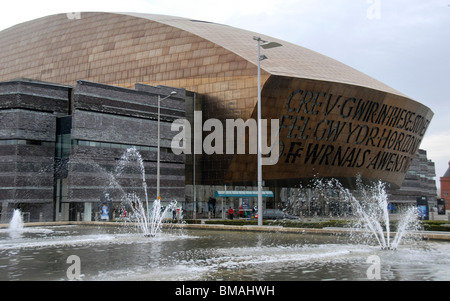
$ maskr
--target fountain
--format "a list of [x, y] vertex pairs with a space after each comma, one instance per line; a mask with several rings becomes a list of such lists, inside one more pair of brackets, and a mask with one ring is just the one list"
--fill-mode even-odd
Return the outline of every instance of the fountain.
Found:
[[24, 224], [22, 214], [20, 210], [21, 209], [15, 209], [13, 212], [12, 218], [11, 218], [8, 229], [9, 229], [10, 232], [18, 232], [23, 231]]
[[[108, 182], [105, 186], [105, 193], [131, 210], [139, 231], [123, 233], [123, 223], [111, 224], [106, 227], [87, 224], [51, 226], [27, 227], [24, 235], [12, 237], [8, 232], [21, 228], [20, 211], [15, 211], [8, 229], [0, 229], [0, 280], [68, 280], [68, 270], [77, 268], [77, 280], [176, 280], [180, 281], [199, 280], [249, 281], [336, 280], [368, 280], [368, 257], [380, 257], [380, 276], [382, 280], [450, 280], [450, 246], [449, 242], [419, 241], [401, 248], [401, 252], [387, 252], [380, 249], [396, 249], [417, 219], [414, 210], [409, 210], [397, 226], [397, 233], [393, 240], [389, 239], [391, 229], [388, 225], [387, 199], [383, 185], [363, 186], [360, 182], [358, 191], [352, 193], [335, 180], [317, 182], [316, 193], [325, 195], [330, 189], [339, 191], [339, 197], [351, 204], [359, 227], [374, 236], [381, 248], [372, 244], [356, 244], [351, 236], [290, 233], [275, 229], [259, 232], [250, 227], [245, 231], [225, 231], [219, 228], [201, 229], [184, 228], [181, 232], [175, 227], [161, 230], [162, 221], [176, 205], [174, 201], [164, 208], [159, 200], [154, 201], [150, 210], [142, 158], [134, 148], [126, 150], [113, 171], [102, 171]], [[139, 178], [143, 191], [136, 191], [137, 185], [120, 185], [122, 175], [126, 176], [131, 166], [140, 170]], [[69, 258], [78, 258], [80, 265], [71, 265]], [[135, 187], [130, 191], [125, 187]]]
[[346, 197], [350, 199], [356, 214], [359, 219], [359, 224], [362, 228], [367, 229], [371, 232], [376, 239], [382, 250], [396, 250], [402, 239], [407, 233], [417, 230], [420, 226], [417, 207], [413, 206], [408, 207], [407, 209], [400, 213], [399, 222], [393, 240], [391, 238], [390, 218], [388, 209], [389, 203], [384, 182], [379, 181], [371, 186], [364, 186], [359, 177], [356, 185], [361, 196], [359, 200], [352, 195], [347, 190]]
[[[314, 187], [313, 198], [320, 198], [324, 201], [328, 201], [326, 191], [332, 191], [339, 192], [339, 198], [349, 205], [357, 222], [352, 225], [358, 230], [362, 230], [364, 234], [368, 233], [375, 238], [382, 250], [393, 250], [397, 249], [403, 237], [408, 233], [419, 229], [420, 225], [418, 217], [418, 211], [415, 206], [411, 206], [399, 214], [399, 222], [393, 239], [391, 241], [392, 232], [390, 227], [389, 204], [388, 197], [384, 183], [380, 181], [371, 185], [363, 185], [361, 178], [358, 176], [356, 182], [356, 190], [352, 192], [348, 189], [344, 188], [342, 184], [336, 179], [327, 180], [323, 179], [315, 179], [313, 187]], [[355, 233], [361, 233], [361, 231], [355, 231]]]
[[9, 237], [14, 238], [16, 238], [21, 237], [24, 232], [24, 223], [22, 213], [20, 209], [15, 209], [12, 216], [8, 226], [8, 231]]
[[[112, 173], [107, 173], [108, 175], [109, 182], [106, 189], [108, 195], [113, 195], [119, 193], [119, 197], [122, 205], [125, 208], [131, 208], [132, 212], [132, 215], [136, 221], [138, 227], [146, 237], [153, 237], [160, 231], [162, 223], [168, 212], [170, 212], [176, 208], [177, 201], [171, 201], [168, 205], [163, 208], [160, 200], [154, 200], [151, 211], [149, 207], [149, 198], [148, 196], [145, 170], [143, 160], [141, 154], [133, 147], [126, 150], [120, 159], [115, 169]], [[141, 177], [141, 183], [144, 196], [144, 201], [137, 195], [136, 191], [126, 192], [120, 184], [118, 180], [125, 170], [125, 169], [131, 165], [137, 166]]]
[[419, 225], [418, 212], [416, 207], [412, 206], [410, 207], [400, 214], [400, 221], [397, 226], [396, 233], [393, 240], [391, 241], [390, 219], [388, 209], [388, 199], [384, 184], [381, 181], [372, 187], [366, 189], [360, 182], [358, 183], [359, 189], [363, 195], [363, 201], [359, 201], [354, 198], [351, 200], [356, 210], [356, 214], [360, 217], [362, 224], [365, 228], [370, 230], [377, 240], [381, 248], [385, 250], [396, 250], [402, 239], [409, 231], [417, 230]]

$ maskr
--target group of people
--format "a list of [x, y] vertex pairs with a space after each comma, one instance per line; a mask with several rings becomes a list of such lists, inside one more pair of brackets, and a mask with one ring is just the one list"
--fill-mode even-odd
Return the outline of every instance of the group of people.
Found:
[[[241, 205], [239, 208], [239, 217], [244, 218], [250, 218], [253, 213], [253, 216], [256, 212], [256, 208], [253, 208], [250, 214], [250, 210], [247, 209], [246, 206]], [[229, 219], [233, 219], [234, 215], [234, 211], [232, 207], [230, 206], [228, 210]]]
[[[253, 210], [248, 210], [248, 205], [245, 204], [240, 206], [239, 211], [239, 216], [243, 218], [250, 218], [252, 212], [253, 214], [256, 212], [256, 208], [251, 209]], [[216, 199], [210, 197], [208, 203], [208, 210], [212, 217], [215, 217], [216, 209]], [[228, 214], [228, 218], [233, 220], [234, 216], [234, 212], [235, 213], [234, 209], [230, 206], [227, 212]]]

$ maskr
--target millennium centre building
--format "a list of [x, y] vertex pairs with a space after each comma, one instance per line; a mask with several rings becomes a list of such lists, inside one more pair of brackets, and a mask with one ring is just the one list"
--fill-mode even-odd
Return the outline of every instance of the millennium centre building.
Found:
[[[304, 185], [315, 178], [334, 178], [351, 188], [358, 177], [367, 182], [382, 180], [393, 189], [401, 187], [434, 114], [429, 108], [398, 91], [340, 62], [300, 46], [265, 35], [215, 23], [169, 16], [133, 13], [81, 12], [48, 16], [13, 26], [0, 32], [0, 198], [4, 214], [19, 205], [29, 212], [32, 220], [94, 219], [100, 203], [115, 202], [108, 190], [108, 176], [121, 164], [125, 151], [132, 146], [139, 152], [143, 163], [149, 195], [156, 196], [156, 175], [158, 139], [161, 153], [161, 194], [163, 198], [177, 200], [186, 212], [202, 213], [209, 200], [216, 192], [225, 190], [242, 191], [254, 190], [257, 182], [257, 157], [250, 142], [254, 134], [249, 128], [243, 141], [228, 137], [225, 128], [228, 120], [257, 120], [258, 91], [261, 97], [261, 119], [273, 121], [267, 125], [270, 139], [278, 150], [272, 163], [262, 166], [264, 189], [275, 193], [265, 201], [267, 207], [278, 205], [282, 189]], [[176, 119], [186, 119], [191, 125], [192, 139], [189, 152], [179, 153], [173, 149], [174, 132], [172, 126]], [[130, 188], [137, 187], [142, 174], [137, 170], [128, 174], [121, 186]], [[225, 126], [220, 130], [206, 126], [211, 119]], [[267, 59], [261, 60], [255, 38], [260, 38], [262, 55]], [[160, 118], [161, 139], [157, 138], [158, 114]], [[241, 197], [235, 207], [251, 201]], [[214, 146], [214, 152], [205, 151], [205, 145]], [[239, 152], [240, 143], [245, 143], [244, 152]], [[157, 114], [158, 103], [161, 98], [161, 113]], [[276, 129], [268, 125], [277, 120]], [[193, 147], [199, 140], [200, 150]]]

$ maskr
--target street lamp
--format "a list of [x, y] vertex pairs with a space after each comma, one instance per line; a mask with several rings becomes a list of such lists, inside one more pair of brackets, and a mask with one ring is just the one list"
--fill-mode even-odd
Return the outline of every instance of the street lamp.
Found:
[[260, 62], [268, 58], [266, 56], [261, 54], [260, 48], [269, 49], [283, 46], [282, 44], [275, 42], [271, 42], [265, 41], [260, 38], [256, 36], [252, 38], [258, 42], [258, 55], [257, 59], [258, 63], [258, 89], [257, 112], [257, 134], [258, 138], [257, 157], [257, 168], [258, 178], [257, 182], [258, 188], [258, 226], [263, 226], [263, 219], [262, 196], [262, 159], [261, 155], [262, 151], [262, 141], [261, 118], [261, 71]]
[[165, 100], [177, 94], [177, 92], [173, 90], [170, 94], [165, 97], [161, 99], [161, 95], [158, 95], [158, 128], [157, 147], [157, 199], [161, 201], [160, 190], [160, 105], [161, 101]]

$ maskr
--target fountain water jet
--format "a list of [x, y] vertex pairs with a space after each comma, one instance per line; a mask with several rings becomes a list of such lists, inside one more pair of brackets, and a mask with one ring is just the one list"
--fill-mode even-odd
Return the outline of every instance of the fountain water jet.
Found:
[[24, 223], [22, 215], [22, 212], [18, 209], [14, 209], [12, 217], [9, 223], [8, 230], [9, 236], [12, 238], [16, 238], [21, 237], [21, 236], [24, 231]]
[[10, 230], [8, 231], [22, 231], [24, 226], [23, 218], [20, 209], [16, 209], [13, 211], [13, 215], [10, 221], [8, 229]]
[[[312, 189], [314, 190], [312, 198], [320, 200], [323, 202], [333, 202], [328, 197], [328, 192], [332, 191], [339, 192], [339, 198], [349, 205], [356, 220], [355, 227], [369, 234], [375, 238], [379, 246], [384, 250], [396, 250], [405, 234], [411, 231], [418, 230], [420, 225], [417, 208], [413, 206], [410, 207], [399, 215], [399, 221], [394, 238], [391, 241], [391, 236], [390, 219], [388, 207], [389, 204], [388, 197], [384, 183], [380, 181], [370, 186], [363, 185], [360, 177], [358, 175], [356, 184], [357, 190], [352, 192], [346, 188], [336, 179], [327, 180], [323, 179], [315, 179]], [[362, 232], [355, 230], [355, 234]]]
[[[123, 206], [131, 208], [133, 212], [134, 218], [136, 218], [138, 226], [146, 237], [154, 237], [160, 231], [162, 222], [167, 213], [173, 210], [176, 206], [177, 202], [173, 201], [163, 209], [160, 200], [154, 200], [151, 211], [149, 207], [149, 201], [147, 189], [146, 176], [143, 159], [139, 152], [133, 147], [126, 150], [120, 159], [113, 173], [108, 173], [109, 184], [108, 185], [107, 190], [111, 191], [112, 190], [120, 192], [120, 199]], [[123, 173], [126, 167], [134, 164], [138, 166], [141, 178], [141, 183], [144, 195], [144, 200], [141, 200], [135, 191], [127, 193], [119, 183], [118, 180]]]
[[160, 231], [162, 223], [163, 220], [167, 213], [172, 211], [176, 206], [176, 201], [171, 202], [170, 204], [163, 209], [159, 200], [155, 200], [153, 203], [152, 210], [150, 216], [150, 224], [151, 226], [149, 231], [150, 232], [145, 235], [152, 237], [156, 236], [156, 234]]
[[351, 202], [358, 218], [360, 219], [360, 223], [364, 228], [369, 229], [376, 238], [382, 250], [396, 250], [401, 240], [407, 232], [417, 230], [419, 223], [417, 208], [411, 206], [405, 211], [400, 214], [399, 224], [397, 226], [396, 232], [393, 240], [391, 241], [390, 219], [388, 207], [389, 205], [388, 197], [384, 183], [380, 181], [372, 186], [364, 186], [360, 178], [358, 176], [357, 187], [361, 195], [360, 201], [347, 191], [347, 196]]

